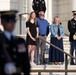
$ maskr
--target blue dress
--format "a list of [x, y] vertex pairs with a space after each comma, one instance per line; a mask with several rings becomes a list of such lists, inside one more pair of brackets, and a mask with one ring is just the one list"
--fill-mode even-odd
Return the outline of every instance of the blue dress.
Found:
[[[63, 53], [59, 51], [55, 48], [51, 46], [50, 45], [49, 54], [49, 61], [52, 62], [64, 62], [64, 54]], [[63, 39], [62, 37], [59, 41], [55, 36], [55, 35], [54, 36], [52, 32], [50, 33], [52, 33], [50, 42], [56, 46], [62, 49], [63, 51]], [[65, 32], [61, 29], [64, 29], [60, 27], [63, 27], [59, 25], [60, 26], [56, 26], [57, 30], [57, 34], [56, 35], [60, 36], [63, 35], [65, 33], [61, 34], [63, 33], [61, 31]], [[55, 26], [54, 28], [55, 24], [53, 27], [54, 30]], [[53, 32], [54, 32], [54, 31], [53, 30]]]

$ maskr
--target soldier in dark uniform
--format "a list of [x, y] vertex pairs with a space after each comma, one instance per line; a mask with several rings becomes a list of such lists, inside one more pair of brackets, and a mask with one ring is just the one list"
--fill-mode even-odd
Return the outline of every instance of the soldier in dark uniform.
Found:
[[18, 11], [13, 10], [15, 11], [12, 10], [10, 11], [6, 11], [0, 12], [1, 14], [1, 22], [4, 28], [4, 32], [0, 33], [0, 75], [21, 75], [21, 73], [24, 73], [24, 75], [31, 75], [29, 74], [30, 72], [30, 66], [28, 57], [28, 53], [26, 48], [26, 44], [25, 40], [21, 38], [14, 35], [13, 31], [15, 27], [16, 19], [16, 12]]
[[38, 16], [39, 11], [44, 11], [45, 12], [46, 11], [46, 7], [45, 0], [33, 0], [32, 6], [33, 10], [36, 12], [37, 18]]
[[[73, 56], [74, 51], [75, 47], [76, 49], [76, 35], [75, 37], [76, 33], [76, 11], [74, 11], [73, 14], [73, 18], [72, 19], [68, 21], [68, 29], [70, 33], [69, 40], [71, 44], [71, 48], [70, 53], [73, 57], [74, 55]], [[74, 65], [75, 64], [73, 59], [71, 59], [71, 63], [69, 64]]]

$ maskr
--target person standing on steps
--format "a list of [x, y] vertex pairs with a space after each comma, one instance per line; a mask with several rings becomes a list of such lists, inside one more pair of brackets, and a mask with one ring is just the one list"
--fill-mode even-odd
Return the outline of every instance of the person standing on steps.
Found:
[[32, 5], [32, 7], [35, 12], [37, 17], [39, 17], [39, 14], [37, 14], [41, 11], [44, 11], [45, 13], [46, 9], [46, 5], [45, 0], [33, 0]]
[[[44, 11], [40, 11], [39, 14], [39, 18], [37, 18], [38, 25], [39, 29], [39, 38], [43, 38], [42, 39], [46, 41], [46, 39], [49, 33], [49, 24], [47, 20], [43, 18], [45, 17], [45, 15]], [[40, 58], [39, 59], [40, 63], [38, 64], [45, 64], [46, 62], [44, 58], [46, 47], [46, 42], [45, 42], [40, 39], [39, 39], [39, 43], [38, 44], [41, 50]]]
[[15, 26], [16, 22], [16, 13], [19, 11], [15, 10], [8, 10], [6, 11], [0, 11], [1, 17], [1, 23], [4, 28], [4, 30], [1, 34], [0, 32], [0, 75], [21, 75], [22, 71], [24, 74], [25, 75], [30, 75], [30, 66], [29, 62], [28, 53], [26, 46], [26, 44], [25, 40], [19, 37], [15, 36], [14, 32], [13, 32], [15, 28], [16, 24]]
[[[70, 53], [73, 57], [74, 55], [74, 51], [76, 48], [76, 11], [73, 11], [73, 18], [72, 19], [68, 21], [68, 30], [70, 34], [69, 37], [70, 44], [71, 46]], [[71, 58], [71, 62], [70, 63], [71, 65], [75, 65], [73, 58]]]
[[36, 19], [36, 15], [35, 12], [31, 12], [30, 16], [27, 22], [26, 23], [27, 35], [26, 39], [27, 43], [28, 51], [30, 62], [31, 65], [36, 65], [34, 62], [35, 55], [34, 57], [35, 53], [36, 43], [36, 40], [38, 36], [38, 27]]
[[[64, 32], [63, 26], [60, 24], [58, 16], [55, 16], [54, 18], [54, 22], [51, 26], [50, 30], [48, 31], [51, 31], [51, 38], [50, 42], [61, 49], [64, 50], [63, 46], [63, 42]], [[59, 51], [55, 48], [51, 46], [50, 45], [49, 54], [49, 61], [54, 63], [56, 65], [61, 65], [62, 63], [63, 61], [64, 63], [64, 54], [63, 53]]]

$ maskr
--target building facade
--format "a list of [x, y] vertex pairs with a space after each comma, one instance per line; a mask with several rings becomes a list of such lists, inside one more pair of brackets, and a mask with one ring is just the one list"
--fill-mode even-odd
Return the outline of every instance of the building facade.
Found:
[[[71, 11], [72, 4], [71, 6], [73, 0], [45, 0], [46, 4], [46, 8], [47, 8], [45, 15], [45, 17], [49, 22], [51, 25], [54, 16], [59, 16], [60, 20], [60, 23], [61, 21], [64, 28], [66, 34], [67, 32], [68, 34], [67, 25], [68, 20], [72, 18], [72, 11], [71, 13], [72, 9]], [[19, 10], [19, 13], [17, 14], [25, 13], [30, 13], [32, 10], [33, 12], [32, 7], [32, 1], [34, 0], [0, 0], [0, 9], [2, 9], [2, 10], [6, 8], [11, 9], [9, 8], [13, 8], [14, 10], [14, 8]], [[16, 34], [20, 34], [20, 29], [21, 29], [21, 34], [25, 34], [26, 33], [25, 28], [26, 28], [26, 24], [25, 24], [28, 17], [28, 15], [26, 14], [27, 15], [23, 15], [21, 19], [22, 19], [21, 22], [22, 26], [21, 24], [21, 28], [20, 27], [20, 19], [18, 16], [17, 19], [18, 19], [15, 31]], [[2, 4], [4, 5], [1, 5]]]

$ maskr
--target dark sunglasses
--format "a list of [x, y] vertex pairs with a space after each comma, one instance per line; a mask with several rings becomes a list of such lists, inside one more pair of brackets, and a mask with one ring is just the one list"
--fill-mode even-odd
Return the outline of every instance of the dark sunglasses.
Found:
[[40, 14], [39, 16], [46, 16], [44, 14]]

